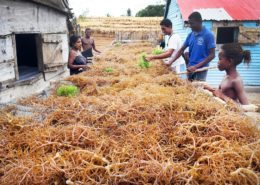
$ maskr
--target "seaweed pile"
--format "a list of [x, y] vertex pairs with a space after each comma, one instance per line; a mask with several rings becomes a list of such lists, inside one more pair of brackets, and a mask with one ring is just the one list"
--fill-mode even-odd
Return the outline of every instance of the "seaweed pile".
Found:
[[[36, 96], [30, 97], [20, 100], [21, 105], [33, 107], [37, 110], [46, 110], [35, 112], [29, 116], [14, 116], [9, 112], [16, 107], [8, 107], [0, 111], [0, 184], [70, 184], [163, 184], [190, 184], [194, 185], [203, 184], [259, 184], [260, 168], [260, 134], [246, 117], [233, 105], [224, 106], [196, 89], [190, 84], [180, 79], [166, 68], [160, 61], [155, 61], [150, 68], [142, 68], [137, 64], [143, 52], [151, 52], [153, 46], [147, 43], [133, 43], [112, 48], [100, 57], [96, 58], [93, 67], [80, 75], [72, 76], [65, 80], [80, 88], [80, 94], [70, 97], [57, 96], [55, 87], [49, 98], [41, 99]], [[40, 115], [44, 118], [40, 121], [36, 118]]]

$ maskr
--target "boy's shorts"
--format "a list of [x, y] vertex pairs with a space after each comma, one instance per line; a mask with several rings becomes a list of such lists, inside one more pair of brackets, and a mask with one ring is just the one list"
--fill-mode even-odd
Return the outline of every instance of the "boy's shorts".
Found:
[[206, 81], [207, 73], [209, 71], [201, 71], [203, 72], [192, 73], [188, 74], [188, 80], [193, 81]]

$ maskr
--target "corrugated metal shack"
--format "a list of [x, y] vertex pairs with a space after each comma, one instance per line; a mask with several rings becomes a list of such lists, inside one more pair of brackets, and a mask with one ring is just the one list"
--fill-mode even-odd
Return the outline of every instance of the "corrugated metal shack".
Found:
[[[199, 11], [202, 15], [204, 21], [203, 25], [213, 32], [215, 36], [217, 44], [216, 53], [216, 58], [212, 61], [210, 65], [213, 66], [217, 65], [219, 50], [222, 44], [237, 42], [242, 44], [243, 48], [251, 51], [252, 57], [252, 63], [248, 67], [243, 64], [239, 65], [238, 69], [243, 79], [246, 86], [260, 86], [260, 1], [250, 0], [210, 0], [168, 0], [167, 3], [165, 17], [172, 20], [174, 32], [180, 34], [183, 40], [184, 41], [190, 30], [185, 23], [188, 19], [189, 14], [195, 11]], [[207, 80], [209, 84], [217, 86], [223, 78], [224, 73], [217, 70], [209, 71]]]
[[46, 1], [38, 0], [0, 0], [0, 85], [0, 102], [7, 102], [13, 99], [39, 92], [48, 86], [51, 80], [58, 79], [68, 75], [67, 64], [69, 48], [68, 43], [68, 18], [70, 14], [70, 11], [67, 0], [50, 0]]

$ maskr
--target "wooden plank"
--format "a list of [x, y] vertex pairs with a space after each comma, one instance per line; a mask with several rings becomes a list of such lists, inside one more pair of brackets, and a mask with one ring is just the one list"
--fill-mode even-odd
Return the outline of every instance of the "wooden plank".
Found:
[[0, 35], [5, 35], [13, 33], [67, 33], [67, 16], [51, 8], [37, 4], [26, 1], [19, 1], [1, 0], [0, 11], [0, 18], [1, 22]]
[[68, 38], [66, 34], [44, 34], [42, 35], [43, 41], [42, 47], [43, 53], [43, 62], [44, 64], [63, 63], [67, 63], [68, 57], [69, 48], [68, 45]]
[[52, 70], [48, 71], [45, 73], [45, 77], [46, 81], [49, 81], [55, 79], [62, 79], [60, 78], [69, 76], [69, 72], [67, 68], [65, 67], [63, 68], [57, 68], [57, 70]]
[[5, 63], [0, 63], [0, 75], [1, 77], [0, 82], [1, 82], [9, 80], [15, 79], [14, 60], [13, 62]]
[[[194, 73], [200, 72], [208, 70], [217, 69], [217, 66], [213, 66], [211, 67], [206, 67], [200, 68], [193, 72]], [[184, 72], [177, 73], [177, 75], [180, 75], [192, 73], [188, 71], [184, 71]]]
[[54, 63], [52, 64], [45, 64], [44, 67], [45, 69], [50, 68], [60, 67], [63, 66], [68, 65], [65, 63]]
[[13, 47], [12, 40], [12, 35], [8, 35], [4, 37], [1, 37], [0, 40], [0, 63], [9, 61], [14, 59]]
[[16, 45], [16, 41], [14, 33], [12, 36], [13, 54], [14, 52], [14, 64], [15, 78], [17, 80], [19, 80], [19, 74], [18, 67], [17, 56]]
[[239, 35], [238, 42], [242, 44], [246, 44], [259, 43], [260, 41], [260, 28], [249, 28], [241, 26], [239, 28]]
[[43, 46], [43, 56], [44, 66], [45, 64], [56, 63], [60, 63], [64, 62], [62, 56], [62, 45], [61, 43], [57, 44], [53, 43], [44, 43]]

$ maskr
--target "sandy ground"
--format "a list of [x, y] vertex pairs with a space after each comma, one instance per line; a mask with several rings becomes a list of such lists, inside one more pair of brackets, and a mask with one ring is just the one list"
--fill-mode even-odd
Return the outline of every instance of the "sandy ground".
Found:
[[97, 35], [95, 36], [94, 36], [96, 48], [100, 51], [102, 52], [103, 51], [109, 47], [112, 43], [114, 40], [114, 38], [104, 37]]
[[250, 103], [260, 105], [260, 93], [247, 93], [248, 99], [249, 99]]
[[[249, 92], [251, 93], [247, 93], [247, 97], [248, 97], [250, 103], [253, 104], [260, 106], [260, 93], [253, 93]], [[256, 112], [258, 113], [254, 112], [249, 112], [245, 114], [247, 115], [253, 119], [257, 124], [257, 126], [260, 130], [260, 113]]]

